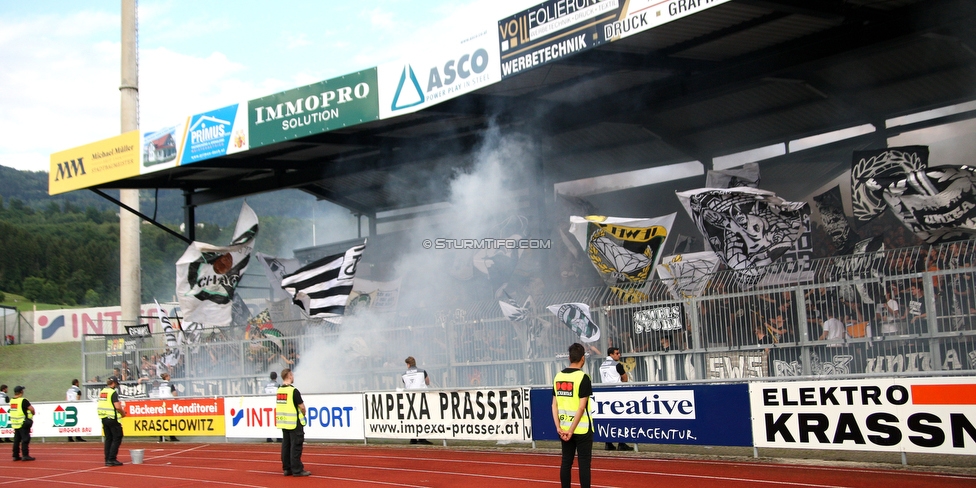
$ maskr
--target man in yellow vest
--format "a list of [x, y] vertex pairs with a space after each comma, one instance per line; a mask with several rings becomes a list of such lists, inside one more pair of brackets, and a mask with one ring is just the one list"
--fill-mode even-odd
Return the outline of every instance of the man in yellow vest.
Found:
[[113, 376], [108, 378], [106, 386], [100, 391], [97, 404], [97, 411], [102, 423], [104, 439], [104, 451], [105, 465], [111, 467], [124, 465], [116, 459], [123, 437], [123, 429], [118, 419], [124, 417], [125, 413], [116, 390], [119, 381], [117, 377]]
[[590, 378], [582, 369], [585, 362], [585, 350], [581, 344], [575, 343], [568, 348], [570, 366], [555, 375], [553, 386], [554, 395], [552, 406], [553, 419], [561, 440], [562, 458], [560, 474], [562, 488], [570, 488], [572, 467], [575, 456], [579, 458], [579, 476], [581, 488], [590, 488], [590, 482], [593, 436], [592, 421], [588, 407], [588, 401], [592, 393], [592, 384]]
[[[29, 455], [29, 445], [31, 438], [31, 428], [33, 424], [34, 408], [24, 396], [25, 386], [16, 386], [14, 389], [14, 398], [10, 401], [9, 416], [12, 426], [15, 430], [13, 445], [13, 461], [32, 461], [36, 459]], [[21, 446], [23, 453], [23, 457], [21, 457]]]
[[282, 437], [281, 458], [284, 475], [302, 477], [312, 475], [309, 471], [305, 470], [301, 458], [304, 440], [304, 426], [306, 422], [306, 409], [300, 393], [293, 385], [294, 377], [291, 369], [287, 368], [281, 371], [280, 377], [283, 383], [277, 388], [276, 403], [276, 426], [282, 429]]

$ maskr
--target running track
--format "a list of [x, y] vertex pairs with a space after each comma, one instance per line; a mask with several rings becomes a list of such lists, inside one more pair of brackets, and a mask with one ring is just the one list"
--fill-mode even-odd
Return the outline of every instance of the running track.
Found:
[[[9, 450], [0, 463], [0, 486], [42, 486], [171, 487], [186, 486], [297, 487], [301, 486], [442, 487], [468, 486], [541, 487], [559, 486], [559, 453], [552, 451], [521, 451], [446, 449], [442, 447], [396, 446], [379, 447], [326, 444], [306, 444], [302, 460], [313, 475], [307, 478], [284, 478], [280, 469], [279, 444], [248, 444], [146, 443], [126, 439], [118, 457], [126, 465], [114, 468], [104, 467], [101, 443], [73, 444], [32, 442], [31, 449], [35, 462], [12, 462]], [[917, 471], [814, 465], [648, 458], [633, 456], [629, 453], [594, 453], [592, 474], [594, 487], [858, 487], [879, 488], [976, 487], [976, 472], [962, 475]], [[144, 465], [130, 464], [128, 449], [141, 448], [145, 450]], [[11, 444], [2, 444], [4, 449], [11, 449]]]

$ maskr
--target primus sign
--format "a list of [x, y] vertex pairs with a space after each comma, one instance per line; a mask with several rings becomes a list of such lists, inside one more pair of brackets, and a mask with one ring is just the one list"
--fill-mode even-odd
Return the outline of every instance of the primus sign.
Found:
[[375, 120], [379, 117], [377, 105], [376, 72], [374, 68], [248, 101], [250, 148], [253, 148]]

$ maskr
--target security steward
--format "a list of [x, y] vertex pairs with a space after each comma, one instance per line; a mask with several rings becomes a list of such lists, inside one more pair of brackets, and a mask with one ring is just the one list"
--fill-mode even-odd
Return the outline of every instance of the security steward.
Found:
[[[25, 386], [16, 386], [14, 390], [14, 398], [10, 401], [9, 416], [12, 426], [15, 430], [13, 444], [13, 461], [34, 461], [36, 458], [29, 456], [29, 446], [31, 438], [31, 428], [33, 424], [34, 408], [24, 396]], [[23, 457], [21, 457], [21, 446], [23, 453]]]
[[118, 461], [117, 456], [123, 437], [123, 429], [118, 419], [124, 417], [125, 413], [116, 390], [119, 385], [117, 376], [108, 377], [107, 386], [100, 391], [97, 406], [97, 411], [102, 423], [104, 439], [104, 457], [106, 466], [123, 466], [122, 462]]
[[291, 369], [287, 368], [281, 371], [280, 377], [283, 383], [277, 390], [276, 399], [276, 426], [282, 430], [282, 438], [281, 457], [284, 476], [295, 476], [302, 477], [312, 475], [309, 471], [305, 470], [301, 459], [305, 434], [304, 429], [306, 422], [306, 409], [300, 393], [293, 385], [294, 377]]
[[562, 455], [560, 477], [562, 487], [568, 488], [571, 483], [571, 476], [574, 457], [578, 457], [579, 477], [580, 486], [586, 488], [590, 487], [593, 434], [592, 422], [589, 410], [589, 398], [592, 394], [592, 384], [590, 378], [582, 369], [585, 362], [585, 350], [581, 344], [575, 343], [568, 348], [570, 366], [555, 375], [553, 382], [553, 390], [552, 413], [554, 422], [561, 441], [561, 451]]

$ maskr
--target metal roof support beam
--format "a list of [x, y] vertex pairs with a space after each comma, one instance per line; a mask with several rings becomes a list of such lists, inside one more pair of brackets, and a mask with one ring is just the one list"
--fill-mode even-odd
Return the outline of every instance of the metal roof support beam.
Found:
[[158, 222], [152, 218], [147, 216], [98, 189], [93, 188], [89, 188], [89, 190], [107, 200], [108, 200], [117, 205], [121, 208], [133, 214], [179, 239], [189, 244], [193, 241], [189, 239]]

